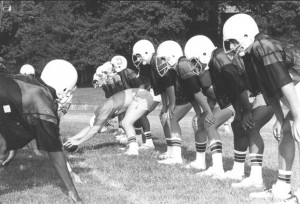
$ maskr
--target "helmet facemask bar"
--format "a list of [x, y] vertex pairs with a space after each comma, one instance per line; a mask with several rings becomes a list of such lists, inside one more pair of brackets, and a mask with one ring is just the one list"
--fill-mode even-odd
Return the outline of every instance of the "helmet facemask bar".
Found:
[[63, 98], [59, 98], [56, 100], [58, 104], [58, 111], [62, 111], [64, 115], [67, 112], [71, 104], [72, 99], [74, 91], [77, 89], [77, 86], [75, 86], [71, 89], [73, 90], [68, 90]]
[[243, 56], [243, 53], [240, 54], [242, 48], [242, 44], [237, 41], [238, 40], [232, 39], [227, 40], [223, 41], [223, 47], [224, 51], [227, 55], [231, 55], [232, 58], [235, 58], [238, 54]]
[[158, 74], [162, 77], [166, 74], [171, 67], [169, 63], [167, 62], [171, 59], [170, 58], [164, 57], [156, 57], [156, 67]]
[[139, 69], [141, 68], [139, 67], [143, 60], [142, 56], [139, 54], [134, 54], [136, 55], [132, 55], [132, 61], [136, 68]]
[[199, 75], [205, 72], [205, 70], [206, 66], [202, 66], [206, 64], [201, 63], [199, 59], [195, 57], [193, 57], [188, 60], [188, 65], [191, 70], [197, 75]]

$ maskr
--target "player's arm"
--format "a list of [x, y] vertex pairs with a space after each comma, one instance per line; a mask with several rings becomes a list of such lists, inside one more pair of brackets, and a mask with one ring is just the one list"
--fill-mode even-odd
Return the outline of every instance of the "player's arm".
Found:
[[175, 94], [175, 90], [174, 86], [170, 86], [166, 88], [166, 92], [165, 90], [168, 100], [167, 113], [169, 118], [172, 117], [173, 117], [173, 111], [175, 107], [176, 99]]
[[67, 189], [69, 198], [73, 200], [74, 202], [79, 203], [81, 202], [81, 200], [78, 194], [73, 182], [70, 174], [68, 170], [66, 161], [64, 153], [61, 151], [57, 151], [59, 152], [48, 152], [49, 157], [53, 164], [59, 176]]
[[281, 90], [283, 94], [286, 98], [289, 104], [291, 113], [294, 121], [292, 129], [294, 137], [295, 137], [296, 141], [300, 142], [300, 108], [299, 97], [296, 92], [293, 82], [290, 83], [285, 85], [281, 88]]

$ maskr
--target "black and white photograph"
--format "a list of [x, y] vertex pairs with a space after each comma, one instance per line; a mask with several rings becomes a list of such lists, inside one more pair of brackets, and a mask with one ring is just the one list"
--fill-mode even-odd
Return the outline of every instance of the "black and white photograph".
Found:
[[300, 204], [300, 1], [244, 0], [152, 1], [119, 1], [83, 0], [73, 1], [19, 0], [15, 1], [0, 1], [0, 204], [193, 204]]

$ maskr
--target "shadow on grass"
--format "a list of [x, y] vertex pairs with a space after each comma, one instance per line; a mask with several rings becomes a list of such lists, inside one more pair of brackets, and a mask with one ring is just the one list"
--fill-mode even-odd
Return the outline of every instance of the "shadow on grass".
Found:
[[81, 148], [75, 153], [78, 154], [84, 154], [85, 152], [86, 151], [95, 150], [103, 148], [112, 147], [126, 147], [126, 145], [121, 144], [117, 142], [106, 142], [104, 143], [96, 144], [88, 145], [87, 147], [87, 145], [82, 148]]
[[[43, 152], [43, 156], [33, 156], [29, 159], [29, 153], [25, 150], [19, 150], [16, 157], [8, 166], [0, 168], [0, 174], [1, 186], [3, 187], [0, 192], [0, 196], [6, 194], [14, 192], [20, 192], [28, 190], [28, 189], [50, 185], [58, 187], [67, 195], [66, 189], [56, 172], [53, 165], [48, 157], [46, 152]], [[87, 173], [93, 170], [87, 167], [82, 168], [77, 166], [71, 165], [73, 170], [76, 174]], [[85, 158], [73, 157], [68, 159], [71, 164], [81, 162], [85, 160]]]
[[[263, 178], [266, 189], [267, 189], [271, 188], [274, 183], [276, 182], [278, 173], [277, 174], [277, 169], [273, 169], [269, 168], [263, 166]], [[191, 150], [188, 150], [187, 147], [182, 147], [182, 156], [186, 163], [190, 163], [190, 162], [195, 160], [196, 158], [196, 152]], [[234, 158], [232, 157], [224, 157], [223, 155], [223, 166], [225, 171], [231, 170], [233, 166], [234, 162]], [[155, 143], [155, 149], [161, 152], [165, 152], [167, 148], [165, 143]], [[211, 153], [210, 151], [206, 151], [206, 164], [208, 168], [212, 165], [212, 158]], [[245, 164], [245, 174], [247, 178], [250, 174], [251, 166], [248, 164], [249, 162]]]

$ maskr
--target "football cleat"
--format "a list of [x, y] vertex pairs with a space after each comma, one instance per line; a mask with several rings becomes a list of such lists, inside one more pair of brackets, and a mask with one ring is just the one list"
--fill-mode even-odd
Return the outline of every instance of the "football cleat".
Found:
[[271, 188], [261, 192], [256, 192], [250, 193], [249, 197], [253, 199], [265, 199], [270, 200], [270, 199], [276, 202], [281, 201], [288, 199], [293, 196], [292, 195], [291, 192], [284, 192], [274, 184]]

